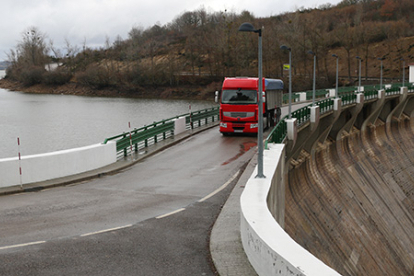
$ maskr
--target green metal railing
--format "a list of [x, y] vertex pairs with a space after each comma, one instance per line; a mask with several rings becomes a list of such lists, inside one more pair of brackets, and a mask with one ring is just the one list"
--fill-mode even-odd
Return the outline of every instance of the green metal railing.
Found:
[[[268, 143], [283, 143], [287, 135], [287, 127], [286, 120], [289, 116], [284, 116], [273, 129], [265, 141], [265, 148], [267, 148]], [[351, 87], [343, 87], [338, 89], [339, 96], [342, 100], [342, 106], [346, 106], [351, 104], [355, 104], [357, 99], [357, 93], [358, 87], [353, 86]], [[309, 105], [292, 112], [292, 118], [296, 118], [299, 127], [310, 120], [310, 105]], [[378, 95], [379, 85], [367, 85], [362, 92], [366, 100], [378, 99]], [[317, 102], [316, 104], [320, 106], [321, 115], [332, 110], [333, 110], [333, 98], [329, 98]], [[389, 89], [385, 89], [386, 96], [398, 95], [402, 86], [402, 83], [393, 83]], [[319, 98], [328, 92], [325, 90], [317, 90], [316, 94], [316, 98]], [[414, 85], [407, 83], [408, 93], [414, 93]], [[312, 100], [312, 91], [307, 91], [307, 98]], [[288, 97], [285, 93], [283, 102]]]
[[266, 138], [265, 143], [265, 149], [268, 149], [268, 143], [283, 143], [287, 135], [287, 126], [286, 119], [289, 117], [287, 116], [286, 116], [282, 118], [272, 130], [268, 137]]
[[394, 87], [393, 87], [389, 89], [386, 89], [385, 92], [386, 96], [388, 96], [400, 94], [400, 87], [396, 87], [398, 86]]
[[357, 95], [354, 93], [348, 93], [344, 94], [341, 94], [340, 97], [342, 100], [342, 105], [346, 106], [347, 105], [356, 103]]
[[142, 149], [174, 136], [174, 120], [185, 116], [187, 130], [202, 126], [218, 120], [219, 112], [219, 107], [213, 107], [180, 115], [148, 125], [146, 126], [105, 139], [104, 144], [105, 144], [109, 141], [116, 141], [116, 150], [119, 156], [127, 156], [129, 152], [133, 151], [137, 152]]
[[378, 97], [378, 91], [376, 90], [367, 90], [369, 91], [364, 91], [364, 94], [365, 100], [377, 99]]
[[[325, 89], [320, 89], [322, 90], [315, 90], [315, 97], [316, 99], [321, 98], [325, 98], [326, 96], [329, 92]], [[313, 91], [306, 91], [306, 94], [307, 100], [312, 100], [313, 98]]]
[[[287, 135], [287, 125], [285, 121], [288, 118], [285, 115], [273, 129], [265, 141], [266, 149], [269, 142], [274, 143], [282, 143]], [[310, 120], [310, 107], [313, 105], [311, 104], [292, 112], [292, 118], [297, 118], [297, 124], [299, 127]], [[326, 98], [315, 103], [320, 107], [320, 114], [322, 115], [333, 110], [334, 102], [334, 98]], [[356, 99], [357, 97], [355, 93], [348, 93], [350, 92], [340, 95], [340, 97], [344, 106], [356, 103]]]
[[320, 108], [320, 113], [321, 115], [333, 110], [334, 104], [333, 98], [329, 98], [317, 102], [316, 105], [318, 105]]
[[[292, 102], [295, 102], [299, 100], [300, 96], [300, 95], [296, 93], [292, 93]], [[284, 94], [283, 97], [283, 104], [288, 104], [289, 102], [289, 94]]]

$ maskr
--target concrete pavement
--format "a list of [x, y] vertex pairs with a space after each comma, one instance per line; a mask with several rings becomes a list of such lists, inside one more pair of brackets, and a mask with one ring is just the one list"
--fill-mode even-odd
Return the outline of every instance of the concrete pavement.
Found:
[[234, 188], [215, 223], [211, 233], [210, 242], [210, 250], [213, 261], [219, 275], [223, 276], [250, 275], [257, 275], [255, 271], [248, 260], [241, 243], [240, 232], [240, 198], [248, 179], [251, 175], [257, 163], [256, 149], [252, 149], [246, 153], [251, 159]]
[[[219, 275], [256, 275], [247, 258], [243, 250], [240, 237], [240, 197], [247, 179], [251, 174], [257, 162], [255, 157], [249, 163], [239, 179], [221, 212], [212, 230], [210, 240], [210, 250], [213, 261]], [[108, 166], [95, 170], [67, 177], [41, 182], [18, 186], [0, 188], [0, 196], [5, 195], [23, 192], [30, 192], [39, 191], [43, 189], [77, 183], [100, 177], [106, 175], [114, 174], [135, 164], [141, 161], [145, 158], [157, 153], [195, 134], [215, 126], [216, 124], [189, 131], [166, 140], [164, 140], [146, 149], [138, 154], [135, 154]], [[252, 149], [245, 153], [245, 159], [251, 159], [254, 155], [256, 149]]]
[[144, 160], [144, 159], [157, 153], [182, 141], [191, 136], [218, 125], [218, 121], [192, 130], [189, 130], [179, 135], [173, 136], [165, 140], [163, 140], [140, 151], [137, 154], [129, 155], [123, 159], [119, 160], [115, 163], [109, 165], [98, 169], [78, 174], [60, 178], [39, 182], [32, 183], [23, 185], [22, 187], [18, 185], [9, 187], [0, 187], [0, 196], [5, 195], [26, 192], [38, 191], [43, 189], [67, 185], [81, 182], [101, 177], [105, 175], [109, 175], [117, 173]]

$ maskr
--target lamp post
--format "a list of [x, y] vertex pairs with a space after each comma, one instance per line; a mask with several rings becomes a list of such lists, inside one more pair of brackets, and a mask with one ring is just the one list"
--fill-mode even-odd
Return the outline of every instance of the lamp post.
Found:
[[338, 98], [338, 82], [339, 80], [338, 75], [339, 63], [339, 59], [338, 55], [334, 54], [332, 56], [336, 58], [336, 81], [335, 94], [335, 98]]
[[401, 59], [403, 62], [403, 72], [402, 83], [402, 87], [404, 87], [405, 83], [405, 61], [402, 57]]
[[383, 80], [382, 82], [383, 76], [383, 58], [379, 58], [377, 59], [381, 61], [380, 72], [380, 91], [382, 88], [382, 84]]
[[312, 106], [315, 106], [315, 102], [316, 86], [316, 55], [313, 51], [309, 50], [308, 53], [312, 55], [313, 55], [314, 59], [313, 70], [313, 99]]
[[288, 119], [291, 119], [291, 114], [292, 96], [292, 82], [291, 67], [292, 69], [291, 62], [291, 48], [286, 46], [287, 45], [283, 45], [279, 48], [282, 50], [288, 50], [289, 52], [289, 104], [288, 115]]
[[257, 29], [250, 23], [246, 23], [240, 24], [239, 31], [244, 32], [249, 32], [258, 33], [259, 37], [258, 48], [258, 83], [259, 81], [258, 90], [258, 96], [259, 102], [258, 115], [258, 172], [255, 178], [265, 178], [265, 175], [263, 173], [263, 91], [262, 84], [263, 86], [262, 69], [262, 28]]
[[362, 61], [361, 57], [357, 56], [356, 55], [356, 59], [358, 59], [359, 63], [359, 81], [358, 92], [360, 92], [361, 82], [361, 61]]

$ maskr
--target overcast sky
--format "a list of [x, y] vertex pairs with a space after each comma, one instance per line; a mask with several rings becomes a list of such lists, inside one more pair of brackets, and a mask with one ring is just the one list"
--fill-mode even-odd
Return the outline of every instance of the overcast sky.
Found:
[[124, 40], [128, 37], [128, 33], [132, 27], [140, 27], [147, 28], [157, 23], [165, 25], [184, 12], [191, 11], [204, 7], [207, 12], [222, 11], [226, 9], [232, 12], [239, 13], [244, 10], [251, 12], [256, 17], [265, 17], [282, 13], [294, 11], [301, 7], [314, 8], [327, 3], [334, 5], [338, 4], [341, 0], [239, 0], [181, 0], [177, 1], [165, 0], [1, 0], [0, 5], [1, 12], [0, 35], [0, 61], [7, 59], [7, 53], [14, 48], [22, 36], [22, 32], [32, 26], [36, 27], [53, 41], [55, 46], [63, 46], [66, 38], [73, 45], [81, 46], [85, 40], [88, 47], [95, 47], [104, 45], [106, 37], [110, 38], [112, 43], [119, 34]]

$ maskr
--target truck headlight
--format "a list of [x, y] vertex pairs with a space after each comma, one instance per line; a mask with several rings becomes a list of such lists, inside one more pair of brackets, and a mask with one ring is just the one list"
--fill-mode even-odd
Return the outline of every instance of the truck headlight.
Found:
[[220, 123], [220, 127], [227, 128], [227, 123]]
[[258, 128], [258, 124], [257, 123], [255, 124], [250, 124], [250, 128], [253, 129], [254, 128]]

